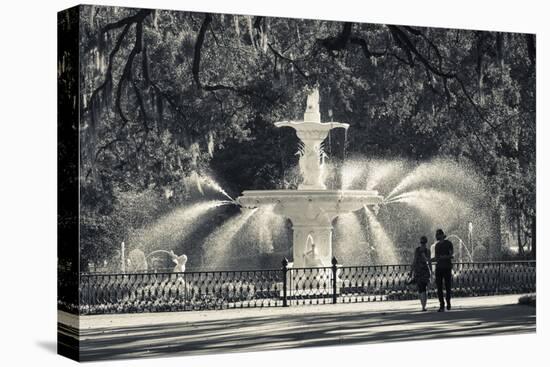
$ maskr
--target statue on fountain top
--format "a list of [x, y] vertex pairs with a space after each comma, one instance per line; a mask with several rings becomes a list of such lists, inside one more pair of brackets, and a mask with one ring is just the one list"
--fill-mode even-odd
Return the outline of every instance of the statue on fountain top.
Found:
[[306, 109], [304, 116], [304, 122], [313, 122], [320, 123], [319, 98], [319, 92], [318, 88], [314, 88], [312, 92], [307, 96]]
[[315, 88], [307, 97], [307, 109], [311, 111], [319, 111], [319, 92], [318, 88]]
[[[276, 127], [292, 127], [295, 131], [303, 146], [300, 156], [299, 165], [303, 182], [299, 185], [298, 190], [325, 190], [326, 188], [322, 180], [325, 155], [322, 154], [321, 144], [328, 135], [330, 130], [337, 128], [342, 128], [346, 129], [350, 126], [348, 124], [335, 122], [321, 123], [319, 103], [320, 94], [318, 88], [314, 88], [307, 96], [306, 108], [303, 121], [282, 121], [274, 123]], [[323, 166], [320, 162], [323, 161]]]

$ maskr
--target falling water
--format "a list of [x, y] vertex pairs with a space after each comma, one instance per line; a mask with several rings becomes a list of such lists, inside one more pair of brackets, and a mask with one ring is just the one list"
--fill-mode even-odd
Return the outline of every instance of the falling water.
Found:
[[391, 240], [374, 214], [367, 206], [364, 206], [366, 216], [371, 233], [373, 237], [373, 241], [377, 252], [378, 263], [383, 264], [398, 264], [398, 258], [395, 252], [395, 246], [392, 240]]
[[243, 238], [241, 242], [252, 242], [250, 245], [257, 249], [262, 253], [271, 253], [274, 249], [274, 233], [279, 233], [283, 231], [285, 227], [285, 222], [283, 217], [274, 213], [275, 204], [260, 207], [257, 212], [246, 224], [242, 234]]
[[[447, 236], [447, 239], [450, 240], [454, 238], [459, 242], [453, 244], [455, 257], [460, 262], [464, 261], [464, 257], [462, 252], [465, 252], [467, 261], [473, 262], [473, 256], [470, 250], [466, 245], [464, 241], [458, 236], [454, 234], [452, 234]], [[434, 246], [433, 253], [435, 253], [435, 244], [434, 243], [433, 248]]]
[[201, 202], [187, 207], [181, 207], [164, 216], [153, 223], [136, 231], [130, 235], [129, 243], [133, 246], [140, 248], [146, 253], [153, 249], [161, 247], [165, 249], [172, 249], [184, 240], [195, 227], [200, 217], [212, 209], [223, 205], [232, 204], [227, 201], [212, 200], [212, 201]]
[[356, 213], [352, 212], [350, 213], [342, 214], [337, 219], [334, 228], [335, 255], [341, 263], [352, 265], [355, 264], [368, 264], [372, 263], [367, 241], [365, 237], [365, 230], [361, 225], [360, 221]]
[[[343, 162], [346, 162], [347, 148], [348, 141], [348, 137], [347, 132], [348, 134], [348, 130], [346, 127], [344, 130], [344, 135], [343, 154]], [[345, 189], [344, 178], [345, 173], [346, 173], [343, 167], [342, 167], [340, 172], [341, 176], [340, 178], [341, 188], [343, 190]], [[346, 183], [347, 186], [349, 184], [347, 183]], [[351, 183], [351, 182], [349, 183], [350, 185]]]
[[288, 169], [285, 169], [284, 174], [282, 186], [281, 188], [284, 189], [297, 189], [298, 186], [301, 181], [301, 175], [298, 164]]
[[205, 252], [204, 259], [204, 263], [211, 268], [218, 268], [224, 264], [224, 262], [228, 256], [232, 241], [238, 232], [258, 209], [257, 207], [253, 209], [241, 209], [241, 212], [236, 216], [232, 218], [218, 228], [205, 239], [203, 247]]
[[328, 161], [327, 160], [323, 166], [322, 179], [322, 181], [328, 189], [332, 190], [336, 189], [337, 185], [338, 177], [338, 172], [337, 165], [332, 162]]

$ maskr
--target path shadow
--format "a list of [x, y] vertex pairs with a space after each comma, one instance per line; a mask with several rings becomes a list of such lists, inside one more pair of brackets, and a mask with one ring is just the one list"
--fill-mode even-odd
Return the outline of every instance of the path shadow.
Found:
[[428, 312], [430, 313], [396, 311], [389, 312], [323, 313], [292, 315], [281, 314], [269, 316], [210, 321], [186, 322], [146, 326], [105, 328], [81, 331], [82, 340], [80, 345], [83, 360], [143, 357], [176, 354], [195, 354], [250, 351], [343, 344], [364, 343], [470, 336], [507, 334], [536, 331], [536, 317], [534, 308], [518, 305], [505, 305], [467, 309], [460, 309], [444, 313]]

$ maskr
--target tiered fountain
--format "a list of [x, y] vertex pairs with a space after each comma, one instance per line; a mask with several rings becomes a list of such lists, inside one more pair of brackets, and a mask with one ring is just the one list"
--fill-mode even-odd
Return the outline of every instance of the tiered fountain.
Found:
[[367, 205], [376, 205], [382, 202], [383, 198], [379, 196], [377, 191], [355, 190], [327, 190], [323, 183], [324, 155], [320, 146], [331, 129], [338, 128], [348, 129], [349, 125], [344, 123], [332, 122], [321, 123], [319, 108], [319, 93], [317, 89], [307, 96], [307, 105], [303, 121], [284, 121], [274, 123], [278, 127], [292, 127], [303, 144], [300, 154], [299, 165], [303, 181], [296, 190], [246, 190], [237, 200], [240, 205], [245, 208], [254, 208], [264, 205], [275, 205], [274, 212], [290, 219], [293, 226], [293, 267], [297, 268], [306, 267], [327, 267], [331, 265], [332, 253], [332, 222], [337, 216], [361, 209]]

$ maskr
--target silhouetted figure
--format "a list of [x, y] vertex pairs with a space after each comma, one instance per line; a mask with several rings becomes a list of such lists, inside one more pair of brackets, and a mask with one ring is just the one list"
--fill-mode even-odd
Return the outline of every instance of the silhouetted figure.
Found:
[[439, 312], [445, 312], [445, 304], [443, 294], [443, 283], [445, 283], [445, 298], [447, 306], [447, 310], [451, 309], [452, 266], [453, 252], [453, 244], [447, 239], [442, 229], [437, 229], [436, 234], [435, 257], [431, 260], [436, 260], [436, 269], [435, 274], [436, 278], [437, 292], [440, 304]]
[[420, 245], [415, 249], [413, 262], [411, 268], [411, 275], [418, 288], [418, 293], [422, 308], [422, 311], [426, 311], [427, 295], [427, 285], [429, 284], [431, 275], [431, 257], [430, 250], [426, 247], [427, 241], [426, 235], [420, 238]]

